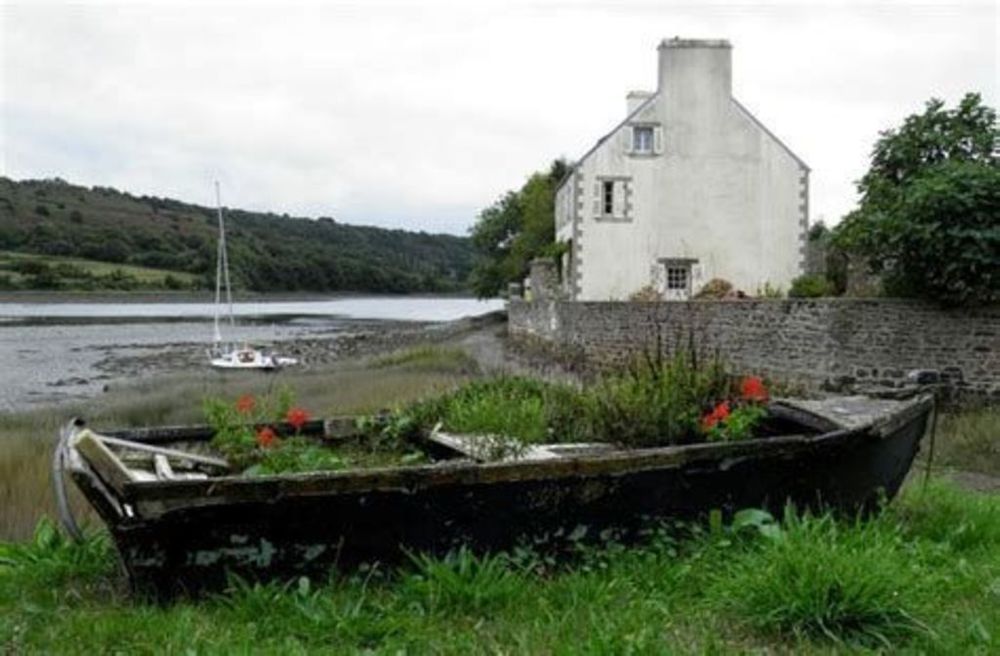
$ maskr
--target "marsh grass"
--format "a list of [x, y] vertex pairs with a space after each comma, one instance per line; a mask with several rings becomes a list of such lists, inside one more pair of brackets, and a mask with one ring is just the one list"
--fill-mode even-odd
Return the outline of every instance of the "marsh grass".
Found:
[[935, 450], [935, 464], [947, 467], [986, 474], [1000, 477], [1000, 408], [983, 407], [957, 412], [943, 413], [939, 419], [937, 430]]
[[[740, 523], [694, 525], [679, 534], [672, 527], [654, 529], [645, 545], [628, 548], [613, 542], [582, 548], [580, 559], [552, 563], [526, 549], [510, 554], [475, 555], [463, 549], [441, 559], [418, 555], [400, 570], [369, 569], [322, 580], [259, 584], [234, 579], [227, 593], [199, 602], [182, 602], [164, 607], [146, 605], [115, 592], [106, 543], [94, 535], [83, 545], [53, 544], [44, 536], [26, 545], [14, 564], [0, 565], [0, 646], [13, 653], [191, 653], [501, 653], [870, 653], [874, 650], [922, 653], [996, 653], [1000, 646], [1000, 567], [995, 548], [1000, 517], [1000, 497], [974, 494], [936, 480], [927, 490], [915, 487], [871, 521], [846, 521], [790, 514], [776, 522], [751, 512]], [[957, 542], [949, 525], [977, 525], [974, 543]]]
[[425, 372], [438, 372], [474, 374], [480, 373], [478, 362], [462, 348], [434, 345], [424, 345], [398, 351], [371, 359], [372, 366], [376, 368], [396, 367]]

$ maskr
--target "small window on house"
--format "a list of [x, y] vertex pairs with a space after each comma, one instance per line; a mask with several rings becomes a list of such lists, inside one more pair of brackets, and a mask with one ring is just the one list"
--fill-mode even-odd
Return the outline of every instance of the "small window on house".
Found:
[[633, 126], [633, 152], [638, 153], [648, 154], [653, 152], [653, 146], [654, 136], [653, 127], [649, 126]]
[[603, 182], [602, 189], [602, 204], [603, 214], [607, 216], [613, 215], [614, 209], [614, 181], [608, 180]]
[[689, 287], [689, 268], [678, 266], [668, 266], [666, 270], [666, 286], [668, 291], [687, 291]]

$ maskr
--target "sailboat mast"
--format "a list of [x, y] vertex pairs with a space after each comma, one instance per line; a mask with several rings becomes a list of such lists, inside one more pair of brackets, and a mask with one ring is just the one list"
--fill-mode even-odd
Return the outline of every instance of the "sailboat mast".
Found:
[[[229, 323], [231, 329], [235, 327], [234, 314], [229, 273], [227, 249], [226, 244], [225, 227], [222, 210], [219, 182], [215, 180], [215, 185], [217, 201], [217, 210], [219, 229], [219, 267], [222, 273], [222, 282], [225, 286], [226, 298], [229, 316]], [[217, 278], [217, 306], [219, 301], [219, 282]]]
[[217, 210], [220, 236], [217, 241], [216, 276], [214, 312], [214, 340], [216, 345], [219, 345], [221, 341], [221, 334], [219, 322], [219, 314], [221, 298], [222, 271], [223, 265], [223, 243], [221, 238], [222, 224], [221, 204], [220, 200], [219, 185], [218, 181], [215, 181], [215, 187], [217, 202]]

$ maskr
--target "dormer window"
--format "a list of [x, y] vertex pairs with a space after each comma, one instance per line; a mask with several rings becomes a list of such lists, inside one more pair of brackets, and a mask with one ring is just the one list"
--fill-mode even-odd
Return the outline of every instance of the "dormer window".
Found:
[[632, 149], [634, 153], [643, 154], [652, 154], [654, 149], [654, 128], [651, 126], [633, 126], [633, 140]]

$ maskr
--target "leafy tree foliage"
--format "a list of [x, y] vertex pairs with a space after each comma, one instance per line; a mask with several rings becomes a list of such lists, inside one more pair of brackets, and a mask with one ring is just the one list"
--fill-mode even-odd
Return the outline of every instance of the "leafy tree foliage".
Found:
[[858, 209], [847, 216], [837, 231], [836, 243], [867, 258], [873, 270], [883, 274], [888, 292], [901, 295], [924, 296], [951, 304], [1000, 301], [1000, 137], [995, 110], [983, 104], [978, 94], [967, 94], [955, 109], [946, 109], [942, 100], [930, 100], [923, 114], [909, 116], [900, 128], [883, 131], [873, 150], [870, 169], [857, 185], [862, 198]]
[[569, 171], [569, 165], [563, 160], [555, 160], [547, 172], [534, 173], [519, 190], [507, 192], [494, 204], [481, 211], [471, 231], [472, 244], [481, 257], [471, 273], [472, 288], [481, 297], [497, 296], [509, 282], [518, 281], [527, 275], [530, 261], [536, 257], [555, 254], [557, 250], [555, 243], [554, 205], [556, 188]]

